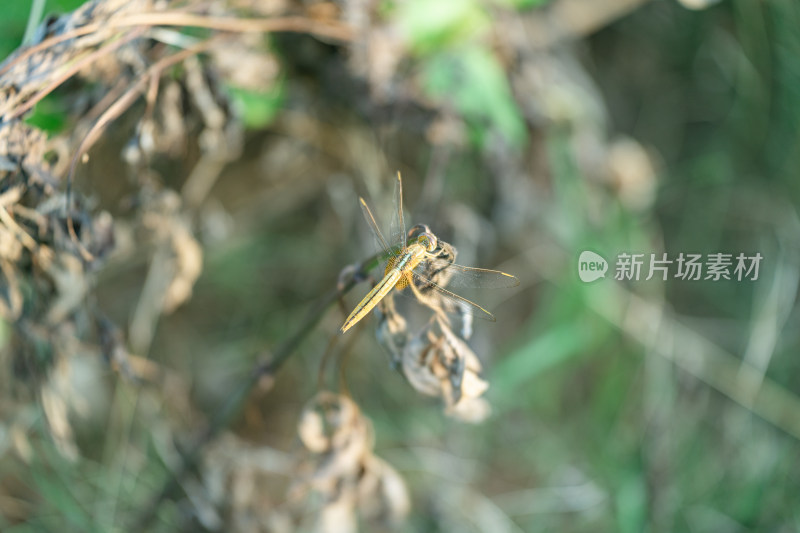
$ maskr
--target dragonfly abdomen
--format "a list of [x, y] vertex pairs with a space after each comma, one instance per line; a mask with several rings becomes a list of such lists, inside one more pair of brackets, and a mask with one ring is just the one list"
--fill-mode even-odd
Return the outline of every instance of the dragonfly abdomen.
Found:
[[398, 283], [398, 279], [402, 277], [402, 273], [398, 269], [394, 269], [387, 273], [383, 279], [364, 297], [346, 320], [341, 329], [344, 333], [351, 327], [361, 320], [365, 316], [376, 306], [378, 302], [386, 296]]

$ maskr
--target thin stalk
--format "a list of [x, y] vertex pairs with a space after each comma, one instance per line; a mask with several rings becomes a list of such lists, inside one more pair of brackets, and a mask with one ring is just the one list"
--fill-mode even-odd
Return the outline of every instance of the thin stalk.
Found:
[[159, 508], [164, 501], [173, 497], [180, 489], [183, 478], [198, 464], [203, 450], [219, 433], [230, 425], [253, 389], [266, 378], [272, 378], [317, 325], [328, 309], [352, 289], [380, 261], [383, 254], [377, 254], [360, 263], [351, 277], [331, 291], [315, 306], [295, 333], [281, 344], [271, 355], [267, 352], [262, 353], [258, 362], [239, 387], [213, 416], [209, 424], [196, 440], [194, 445], [183, 455], [181, 464], [169, 477], [138, 519], [132, 531], [145, 531], [157, 516]]
[[31, 4], [31, 8], [24, 35], [22, 43], [25, 45], [29, 44], [33, 38], [35, 32], [43, 15], [45, 4], [45, 0], [33, 0]]

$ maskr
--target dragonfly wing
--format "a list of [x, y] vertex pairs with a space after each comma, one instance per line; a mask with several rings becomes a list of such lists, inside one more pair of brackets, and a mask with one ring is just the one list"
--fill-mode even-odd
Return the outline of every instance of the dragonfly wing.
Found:
[[363, 198], [359, 198], [362, 211], [366, 220], [381, 248], [385, 252], [388, 257], [392, 255], [392, 251], [382, 234], [371, 211]]
[[407, 245], [402, 200], [402, 180], [399, 171], [395, 183], [393, 214], [390, 229], [390, 237], [392, 243], [400, 243], [404, 249]]
[[415, 268], [414, 275], [416, 285], [422, 295], [431, 301], [422, 302], [432, 305], [439, 305], [445, 312], [454, 313], [464, 313], [485, 320], [495, 322], [495, 318], [491, 313], [479, 305], [444, 288], [422, 275]]
[[484, 289], [511, 288], [519, 285], [519, 280], [514, 276], [501, 271], [486, 269], [467, 267], [453, 263], [451, 263], [439, 269], [441, 278], [448, 280], [446, 286], [456, 288], [477, 288]]

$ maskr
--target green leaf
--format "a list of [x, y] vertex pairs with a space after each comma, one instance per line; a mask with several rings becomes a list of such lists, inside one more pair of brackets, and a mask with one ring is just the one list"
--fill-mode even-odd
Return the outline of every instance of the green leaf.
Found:
[[397, 13], [397, 19], [407, 35], [411, 49], [415, 52], [421, 54], [429, 53], [450, 45], [458, 44], [482, 35], [491, 27], [491, 20], [480, 2], [467, 0], [439, 0], [435, 2], [424, 0], [412, 0], [403, 4]]
[[616, 493], [616, 506], [618, 525], [618, 530], [622, 533], [632, 533], [646, 531], [645, 526], [647, 519], [647, 489], [645, 481], [639, 472], [630, 472], [624, 478]]
[[63, 13], [66, 12], [70, 12], [76, 9], [85, 3], [86, 3], [86, 0], [48, 0], [47, 5], [48, 11], [54, 11]]
[[30, 125], [38, 128], [46, 132], [50, 135], [56, 134], [64, 130], [67, 124], [66, 111], [63, 102], [59, 96], [51, 94], [44, 98], [35, 105], [30, 115], [25, 118], [24, 122]]
[[493, 130], [502, 134], [507, 141], [517, 146], [524, 145], [527, 136], [524, 123], [514, 100], [504, 71], [492, 53], [483, 47], [471, 46], [452, 53], [438, 55], [427, 61], [424, 67], [424, 82], [426, 91], [435, 98], [446, 99], [454, 103], [455, 107], [475, 130], [480, 143], [488, 132]]
[[550, 0], [500, 0], [500, 2], [506, 4], [515, 9], [521, 11], [537, 8], [549, 3]]
[[255, 91], [233, 86], [228, 87], [232, 98], [233, 104], [239, 113], [246, 127], [252, 129], [262, 129], [271, 123], [282, 108], [285, 98], [285, 84], [281, 80], [272, 87], [265, 91]]
[[586, 347], [593, 343], [592, 334], [581, 321], [565, 323], [532, 338], [526, 344], [509, 354], [500, 362], [496, 366], [492, 373], [492, 381], [501, 384], [502, 390], [509, 394], [507, 398], [500, 399], [502, 404], [505, 399], [510, 404], [514, 402], [518, 395], [521, 388], [546, 371], [561, 364], [570, 359], [583, 353]]

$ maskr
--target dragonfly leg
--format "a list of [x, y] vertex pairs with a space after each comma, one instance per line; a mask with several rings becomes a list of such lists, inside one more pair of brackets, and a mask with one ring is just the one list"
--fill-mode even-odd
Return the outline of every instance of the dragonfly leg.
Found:
[[450, 322], [449, 318], [442, 308], [437, 302], [435, 296], [425, 295], [416, 285], [412, 280], [409, 285], [409, 286], [417, 299], [424, 305], [434, 311], [437, 319], [442, 321], [449, 326]]

